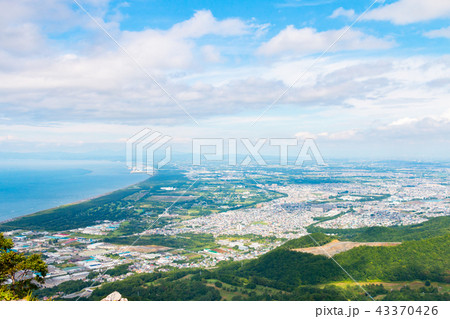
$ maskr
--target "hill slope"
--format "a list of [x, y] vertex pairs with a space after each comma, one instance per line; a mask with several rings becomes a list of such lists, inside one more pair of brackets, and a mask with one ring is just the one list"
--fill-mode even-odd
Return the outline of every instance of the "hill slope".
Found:
[[450, 216], [443, 216], [434, 218], [419, 224], [403, 226], [381, 227], [367, 227], [355, 229], [326, 229], [313, 226], [307, 227], [309, 232], [330, 233], [336, 234], [341, 240], [346, 240], [362, 242], [394, 241], [417, 240], [443, 235], [450, 233]]

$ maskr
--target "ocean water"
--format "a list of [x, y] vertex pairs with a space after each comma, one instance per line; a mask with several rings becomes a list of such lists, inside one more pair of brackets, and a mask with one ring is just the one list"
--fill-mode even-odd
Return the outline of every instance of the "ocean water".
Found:
[[33, 160], [0, 161], [0, 221], [36, 212], [42, 210], [98, 196], [145, 180], [148, 176], [140, 174], [130, 174], [124, 163], [107, 161], [69, 161]]

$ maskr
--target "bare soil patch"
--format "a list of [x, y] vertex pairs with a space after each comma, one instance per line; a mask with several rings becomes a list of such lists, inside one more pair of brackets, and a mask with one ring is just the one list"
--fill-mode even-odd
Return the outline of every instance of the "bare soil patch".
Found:
[[314, 254], [316, 255], [333, 256], [336, 254], [349, 250], [356, 247], [363, 246], [395, 246], [401, 244], [401, 242], [358, 242], [342, 241], [334, 240], [322, 246], [317, 247], [313, 247], [293, 249], [291, 250], [302, 252]]

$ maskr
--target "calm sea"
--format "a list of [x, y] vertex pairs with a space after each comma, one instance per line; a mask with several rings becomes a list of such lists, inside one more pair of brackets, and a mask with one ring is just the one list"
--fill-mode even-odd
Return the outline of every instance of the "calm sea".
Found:
[[146, 179], [147, 175], [135, 174], [130, 174], [124, 163], [107, 161], [58, 161], [42, 160], [38, 161], [22, 160], [0, 161], [0, 221], [32, 213], [57, 206], [101, 195], [136, 183]]

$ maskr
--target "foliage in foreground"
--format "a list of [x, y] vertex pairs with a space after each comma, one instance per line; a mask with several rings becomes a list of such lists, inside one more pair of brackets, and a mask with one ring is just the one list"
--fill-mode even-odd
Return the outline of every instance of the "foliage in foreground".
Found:
[[31, 291], [38, 288], [37, 284], [43, 282], [47, 272], [47, 266], [39, 254], [34, 254], [26, 256], [25, 254], [16, 252], [13, 249], [13, 241], [4, 237], [2, 233], [0, 233], [0, 300], [13, 300], [26, 298], [30, 295]]

